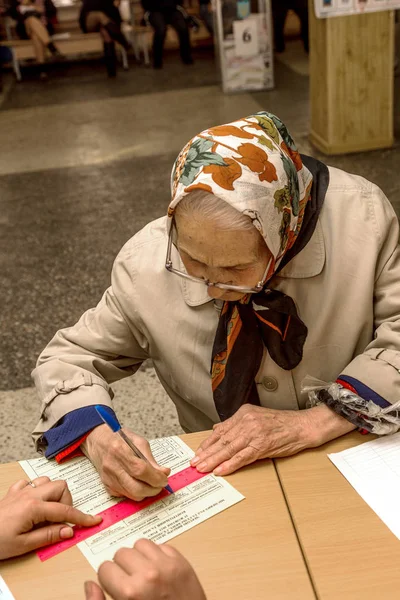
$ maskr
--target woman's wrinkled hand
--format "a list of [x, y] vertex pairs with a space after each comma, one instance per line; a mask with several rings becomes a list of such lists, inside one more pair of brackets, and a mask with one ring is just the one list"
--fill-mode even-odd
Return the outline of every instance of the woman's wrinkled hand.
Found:
[[259, 459], [288, 456], [292, 455], [304, 449], [315, 445], [312, 436], [312, 428], [306, 411], [276, 410], [245, 404], [231, 417], [225, 421], [214, 426], [212, 434], [201, 444], [191, 462], [200, 472], [213, 472], [217, 475], [227, 475]]
[[170, 473], [170, 469], [158, 465], [152, 455], [149, 443], [143, 438], [124, 428], [124, 432], [147, 458], [149, 463], [136, 457], [131, 449], [117, 433], [112, 432], [108, 425], [100, 425], [92, 431], [81, 446], [83, 451], [97, 469], [108, 492], [115, 496], [125, 496], [134, 500], [139, 501], [146, 497], [158, 495], [168, 482], [167, 477]]
[[68, 523], [89, 527], [96, 525], [102, 521], [101, 517], [87, 515], [72, 507], [72, 498], [65, 481], [52, 481], [47, 477], [41, 477], [33, 480], [34, 488], [25, 480], [20, 480], [11, 487], [6, 495], [0, 502], [0, 560], [20, 555], [41, 547], [73, 537], [73, 529]]
[[125, 548], [117, 551], [113, 561], [108, 561], [102, 564], [98, 572], [99, 585], [93, 582], [86, 582], [85, 587], [86, 600], [105, 600], [104, 590], [115, 600], [206, 600], [205, 594], [193, 569], [187, 560], [176, 550], [172, 547], [167, 545], [158, 545], [146, 539], [137, 541], [133, 549]]

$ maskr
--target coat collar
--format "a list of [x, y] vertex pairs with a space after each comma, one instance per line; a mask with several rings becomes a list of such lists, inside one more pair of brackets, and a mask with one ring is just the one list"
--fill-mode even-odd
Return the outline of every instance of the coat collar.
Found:
[[[296, 256], [278, 273], [277, 277], [284, 278], [304, 279], [316, 276], [320, 274], [325, 264], [325, 246], [322, 228], [320, 220], [318, 220], [314, 233], [304, 249]], [[207, 293], [207, 289], [204, 285], [189, 281], [181, 278], [182, 291], [185, 302], [190, 306], [198, 306], [206, 303], [212, 300]], [[181, 267], [184, 267], [179, 259]]]

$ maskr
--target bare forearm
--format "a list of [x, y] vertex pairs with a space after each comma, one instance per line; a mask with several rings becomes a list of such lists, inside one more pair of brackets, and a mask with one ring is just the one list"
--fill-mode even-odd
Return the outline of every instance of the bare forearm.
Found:
[[310, 438], [310, 447], [316, 447], [341, 436], [355, 429], [354, 425], [336, 413], [324, 404], [322, 404], [315, 407], [305, 410], [303, 414], [307, 422], [307, 427]]

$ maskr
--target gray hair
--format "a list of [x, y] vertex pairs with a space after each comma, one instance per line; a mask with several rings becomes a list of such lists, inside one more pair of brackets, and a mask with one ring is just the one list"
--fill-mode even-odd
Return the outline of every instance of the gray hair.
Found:
[[248, 216], [241, 213], [219, 197], [213, 194], [203, 190], [194, 190], [183, 197], [176, 207], [176, 214], [178, 217], [201, 218], [214, 221], [221, 230], [244, 230], [248, 231], [252, 230], [256, 231], [252, 221]]

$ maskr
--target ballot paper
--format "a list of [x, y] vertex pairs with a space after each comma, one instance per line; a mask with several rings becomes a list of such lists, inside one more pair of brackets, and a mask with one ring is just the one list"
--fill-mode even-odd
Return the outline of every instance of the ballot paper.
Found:
[[[144, 509], [79, 543], [78, 547], [96, 571], [104, 560], [111, 560], [120, 547], [132, 547], [136, 540], [144, 537], [159, 543], [163, 543], [242, 500], [243, 496], [222, 478], [211, 474], [158, 501]], [[89, 514], [96, 514], [118, 503], [122, 499], [109, 496], [97, 472], [87, 458], [77, 458], [61, 465], [43, 458], [20, 461], [22, 467], [30, 479], [46, 475], [51, 479], [66, 479], [72, 495], [74, 506]], [[178, 436], [152, 440], [150, 444], [155, 460], [161, 465], [170, 467], [173, 475], [187, 468], [194, 453]]]
[[346, 478], [352, 486], [394, 534], [400, 540], [400, 517], [397, 500], [400, 496], [400, 432], [371, 441], [338, 453], [327, 455], [332, 462]]
[[15, 600], [14, 596], [11, 593], [3, 578], [0, 575], [0, 600]]

